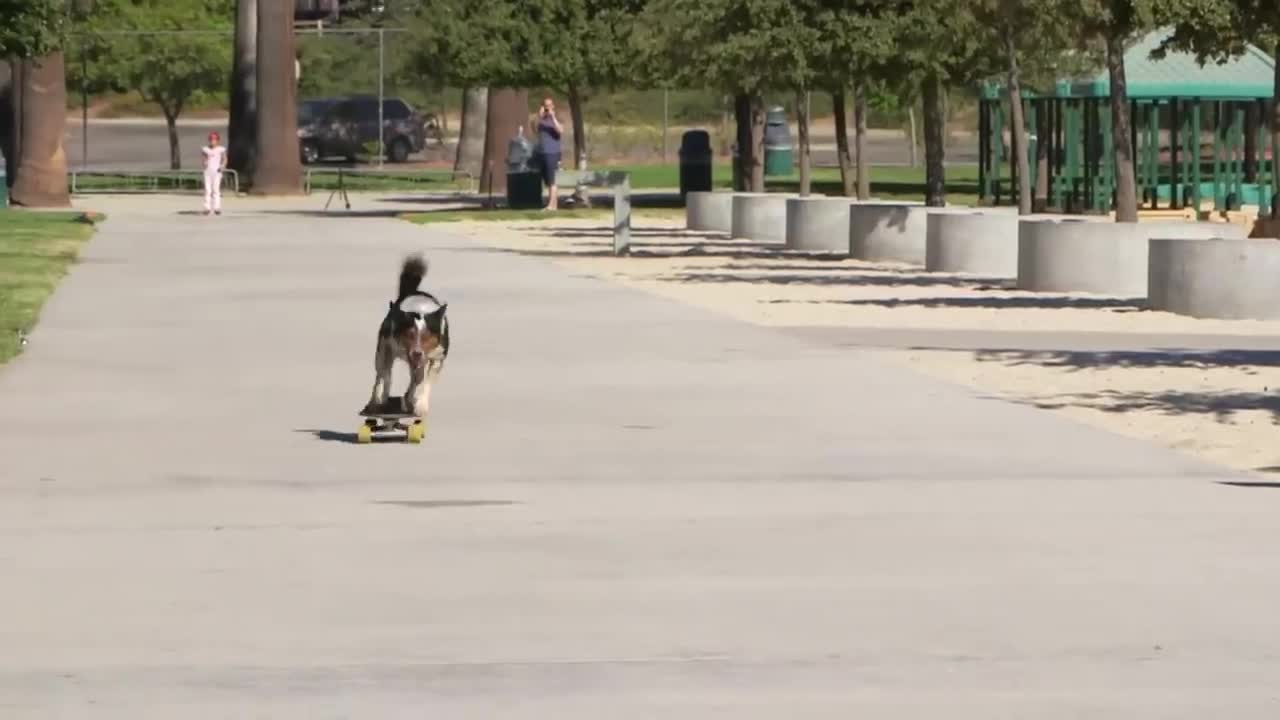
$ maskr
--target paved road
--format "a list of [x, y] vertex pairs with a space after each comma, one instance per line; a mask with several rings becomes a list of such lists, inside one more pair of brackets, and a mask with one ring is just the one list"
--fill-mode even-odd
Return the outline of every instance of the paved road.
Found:
[[[168, 168], [169, 160], [167, 131], [161, 123], [91, 122], [88, 126], [88, 169], [151, 170]], [[909, 163], [910, 155], [906, 142], [899, 134], [875, 132], [869, 137], [867, 145], [871, 162], [878, 165], [900, 165]], [[216, 130], [226, 136], [226, 124], [192, 123], [179, 123], [179, 135], [184, 167], [199, 168], [199, 150], [210, 131]], [[65, 140], [69, 164], [74, 168], [85, 167], [84, 134], [80, 122], [69, 122]], [[974, 163], [977, 158], [976, 141], [958, 137], [953, 139], [948, 151], [948, 161], [958, 163]], [[834, 136], [814, 135], [814, 163], [821, 166], [835, 166]], [[677, 139], [672, 147], [672, 162], [678, 143]]]
[[[6, 718], [223, 718], [227, 717], [668, 718], [1275, 718], [1280, 632], [1280, 493], [1212, 466], [885, 365], [869, 353], [734, 321], [564, 270], [542, 258], [508, 253], [380, 217], [317, 217], [312, 197], [276, 208], [237, 198], [229, 216], [214, 220], [174, 214], [178, 206], [92, 200], [111, 217], [47, 308], [27, 353], [0, 372], [0, 648], [0, 715]], [[369, 392], [372, 337], [403, 253], [429, 251], [432, 287], [451, 303], [455, 348], [437, 393], [431, 437], [423, 447], [349, 445], [355, 411]]]

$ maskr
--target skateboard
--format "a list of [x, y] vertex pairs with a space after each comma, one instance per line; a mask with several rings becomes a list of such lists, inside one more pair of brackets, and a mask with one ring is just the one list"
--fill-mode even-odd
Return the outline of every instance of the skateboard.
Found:
[[375, 436], [383, 436], [404, 432], [407, 443], [420, 444], [425, 437], [426, 427], [425, 420], [411, 413], [404, 412], [400, 397], [392, 397], [387, 400], [383, 407], [375, 410], [362, 410], [359, 414], [366, 419], [357, 431], [356, 438], [358, 444], [367, 444], [372, 442]]

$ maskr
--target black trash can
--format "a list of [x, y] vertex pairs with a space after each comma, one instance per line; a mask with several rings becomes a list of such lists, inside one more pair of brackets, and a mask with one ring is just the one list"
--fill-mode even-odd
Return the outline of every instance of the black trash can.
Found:
[[523, 128], [509, 143], [507, 154], [507, 206], [512, 209], [539, 209], [542, 205], [542, 184], [540, 170], [536, 165], [532, 144], [524, 137]]
[[679, 153], [679, 188], [682, 201], [689, 192], [710, 192], [713, 188], [712, 163], [713, 157], [709, 133], [704, 130], [691, 130], [683, 133]]

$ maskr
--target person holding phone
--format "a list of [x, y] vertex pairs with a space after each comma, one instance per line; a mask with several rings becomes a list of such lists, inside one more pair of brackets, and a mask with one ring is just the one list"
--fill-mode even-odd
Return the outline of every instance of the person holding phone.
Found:
[[556, 177], [561, 158], [561, 137], [563, 128], [556, 115], [554, 101], [548, 96], [539, 108], [537, 121], [538, 151], [543, 180], [549, 190], [549, 198], [545, 210], [553, 211], [558, 209]]

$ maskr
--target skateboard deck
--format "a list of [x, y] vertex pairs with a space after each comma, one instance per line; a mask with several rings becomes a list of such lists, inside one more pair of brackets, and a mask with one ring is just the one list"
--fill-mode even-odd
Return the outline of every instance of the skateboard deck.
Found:
[[404, 411], [401, 397], [390, 397], [382, 407], [373, 409], [366, 408], [357, 414], [366, 419], [357, 431], [356, 439], [359, 444], [371, 443], [375, 436], [381, 437], [393, 434], [404, 433], [406, 442], [420, 444], [425, 436], [426, 427], [424, 419], [413, 414]]

